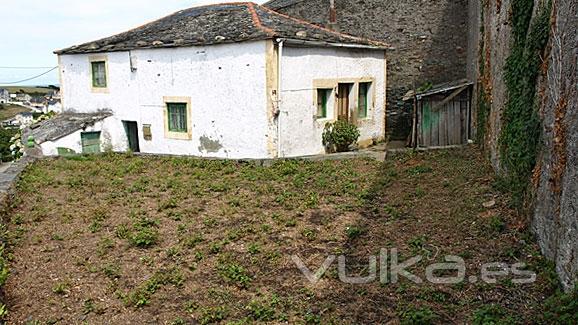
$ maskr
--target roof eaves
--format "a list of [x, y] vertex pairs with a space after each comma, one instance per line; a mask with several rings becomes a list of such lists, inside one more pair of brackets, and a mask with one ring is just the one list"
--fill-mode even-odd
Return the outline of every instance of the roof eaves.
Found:
[[362, 44], [352, 43], [341, 43], [322, 41], [312, 41], [297, 39], [285, 38], [287, 39], [283, 39], [283, 43], [290, 45], [302, 46], [321, 47], [326, 47], [347, 48], [358, 49], [379, 50], [386, 50], [390, 48], [387, 46], [383, 46]]

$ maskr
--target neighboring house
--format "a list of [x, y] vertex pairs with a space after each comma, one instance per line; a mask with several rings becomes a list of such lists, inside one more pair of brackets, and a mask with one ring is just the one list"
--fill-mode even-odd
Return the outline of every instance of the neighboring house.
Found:
[[44, 110], [46, 106], [46, 102], [44, 97], [32, 97], [30, 100], [30, 106], [42, 110]]
[[[479, 42], [476, 35], [479, 31], [479, 1], [457, 0], [405, 0], [399, 1], [385, 0], [272, 0], [263, 5], [269, 8], [323, 26], [334, 26], [342, 32], [350, 33], [393, 44], [395, 48], [388, 52], [388, 95], [387, 99], [388, 135], [391, 140], [406, 140], [411, 132], [412, 120], [412, 103], [402, 101], [407, 91], [419, 89], [425, 84], [441, 84], [467, 78], [474, 83], [477, 79], [475, 74]], [[330, 6], [333, 1], [335, 11], [331, 11]]]
[[10, 94], [8, 90], [6, 89], [0, 88], [0, 104], [2, 104], [6, 103], [10, 101]]
[[56, 155], [60, 149], [82, 150], [84, 144], [99, 141], [101, 149], [109, 148], [115, 151], [131, 150], [160, 154], [172, 154], [227, 158], [269, 158], [308, 155], [324, 153], [322, 133], [326, 124], [337, 119], [346, 119], [360, 126], [359, 146], [366, 146], [385, 138], [386, 65], [386, 44], [339, 33], [283, 15], [253, 3], [230, 3], [190, 8], [121, 34], [54, 52], [59, 55], [63, 111], [71, 118], [77, 113], [96, 114], [100, 111], [110, 112], [111, 116], [105, 117], [86, 129], [52, 137], [41, 146], [45, 155]]
[[32, 98], [29, 94], [23, 93], [17, 93], [15, 97], [15, 101], [23, 103], [29, 103], [32, 99]]
[[18, 114], [8, 123], [14, 126], [28, 126], [32, 124], [34, 120], [33, 113], [31, 112], [23, 112]]
[[43, 112], [46, 113], [53, 112], [58, 113], [62, 113], [62, 107], [60, 99], [48, 99], [45, 104], [46, 104], [46, 106]]

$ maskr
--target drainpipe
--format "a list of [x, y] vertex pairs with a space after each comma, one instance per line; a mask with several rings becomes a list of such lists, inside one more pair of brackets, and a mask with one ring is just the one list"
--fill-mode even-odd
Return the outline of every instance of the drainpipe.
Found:
[[277, 121], [277, 157], [281, 158], [284, 156], [282, 152], [282, 141], [281, 137], [282, 131], [282, 117], [283, 113], [282, 108], [282, 59], [283, 55], [284, 39], [277, 39], [278, 45], [278, 60], [277, 65], [278, 63], [277, 71], [278, 76], [277, 105], [278, 114]]

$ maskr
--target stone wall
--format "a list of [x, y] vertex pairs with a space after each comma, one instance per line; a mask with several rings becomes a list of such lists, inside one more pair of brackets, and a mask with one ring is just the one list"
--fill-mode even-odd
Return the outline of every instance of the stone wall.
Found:
[[578, 80], [577, 75], [578, 45], [578, 0], [554, 1], [550, 51], [547, 66], [547, 72], [539, 87], [543, 97], [540, 104], [540, 110], [542, 121], [542, 148], [536, 169], [534, 215], [532, 226], [537, 235], [544, 254], [556, 262], [556, 267], [565, 288], [569, 288], [578, 281]]
[[[556, 262], [556, 268], [564, 287], [569, 290], [578, 280], [578, 102], [577, 76], [578, 12], [578, 0], [553, 1], [552, 14], [550, 24], [550, 40], [543, 58], [540, 80], [537, 87], [536, 104], [541, 126], [541, 135], [537, 163], [533, 173], [533, 179], [528, 180], [531, 188], [528, 198], [528, 212], [531, 217], [531, 225], [545, 256]], [[505, 81], [504, 67], [512, 46], [512, 0], [484, 0], [482, 8], [483, 16], [480, 39], [481, 45], [479, 60], [481, 66], [478, 87], [485, 92], [489, 108], [483, 144], [495, 168], [499, 173], [508, 174], [501, 156], [500, 138], [504, 124], [503, 115], [504, 109], [510, 99]], [[537, 9], [546, 0], [534, 0], [534, 12], [532, 20], [536, 19]]]
[[[411, 131], [411, 104], [405, 104], [401, 99], [408, 90], [421, 87], [429, 82], [434, 84], [466, 78], [466, 65], [468, 54], [468, 0], [368, 0], [364, 1], [336, 0], [338, 27], [340, 31], [364, 37], [388, 42], [394, 49], [388, 51], [388, 131], [391, 139], [406, 139]], [[265, 5], [278, 11], [325, 26], [329, 20], [329, 0], [274, 0]]]

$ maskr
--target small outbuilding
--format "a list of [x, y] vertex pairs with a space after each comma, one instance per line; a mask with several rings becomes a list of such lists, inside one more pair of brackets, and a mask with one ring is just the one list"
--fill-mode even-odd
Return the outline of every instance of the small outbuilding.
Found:
[[83, 132], [91, 133], [91, 143], [117, 151], [131, 150], [149, 153], [228, 158], [271, 158], [308, 155], [324, 153], [322, 135], [325, 125], [338, 119], [346, 119], [357, 125], [361, 133], [358, 145], [363, 147], [385, 139], [386, 69], [386, 44], [336, 32], [276, 12], [256, 4], [247, 2], [204, 6], [187, 9], [121, 34], [58, 51], [62, 107], [68, 113], [94, 114], [100, 111], [110, 112], [110, 116], [104, 117], [88, 129], [52, 139], [44, 154], [53, 155], [72, 142], [75, 150], [81, 149]]
[[467, 144], [472, 136], [472, 118], [471, 99], [472, 83], [467, 80], [458, 80], [458, 81], [436, 85], [426, 90], [408, 92], [404, 98], [407, 101], [413, 101], [414, 107], [413, 129], [410, 142], [413, 147], [431, 148], [432, 147], [446, 147]]

